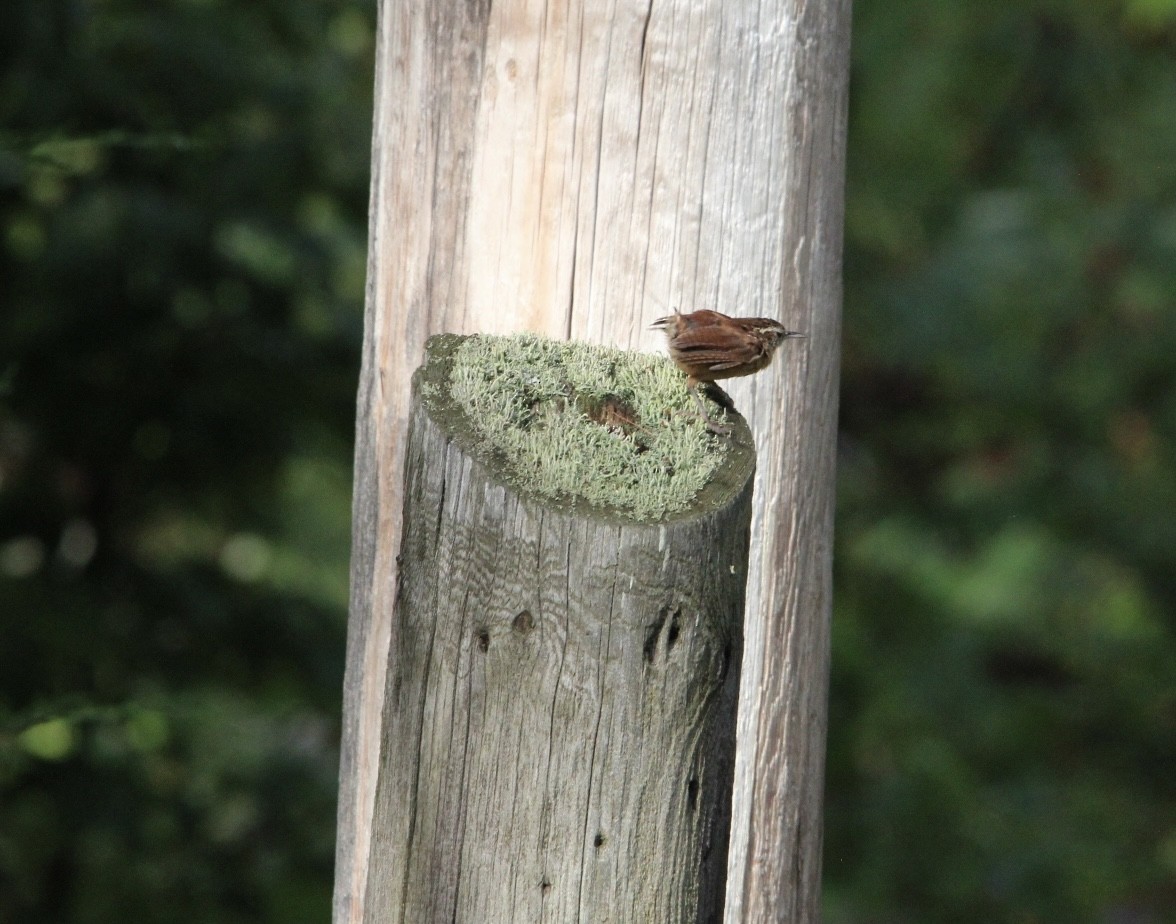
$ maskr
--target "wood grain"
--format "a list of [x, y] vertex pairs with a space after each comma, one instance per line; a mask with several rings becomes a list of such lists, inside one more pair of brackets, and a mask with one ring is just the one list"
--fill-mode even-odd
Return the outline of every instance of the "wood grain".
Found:
[[587, 3], [497, 2], [380, 2], [377, 51], [368, 291], [357, 425], [354, 539], [334, 920], [362, 921], [386, 674], [400, 643], [393, 635], [410, 380], [430, 333], [527, 329], [621, 346], [661, 349], [648, 323], [677, 306], [776, 317], [810, 337], [753, 379], [729, 389], [757, 433], [760, 456], [748, 590], [746, 678], [739, 732], [747, 750], [738, 771], [727, 920], [816, 921], [827, 662], [840, 289], [839, 279], [850, 0], [761, 4], [743, 0]]
[[781, 316], [809, 335], [803, 352], [774, 375], [753, 379], [750, 396], [734, 387], [731, 391], [759, 438], [759, 465], [747, 607], [747, 628], [725, 922], [729, 924], [816, 924], [820, 917], [825, 752], [832, 593], [833, 522], [836, 468], [845, 139], [849, 74], [850, 0], [788, 4], [779, 35], [781, 82], [774, 90], [780, 113], [780, 239], [779, 288], [783, 301]]
[[470, 454], [479, 440], [445, 395], [446, 357], [433, 351], [418, 381], [432, 385], [414, 407], [408, 444], [401, 587], [396, 602], [397, 647], [389, 674], [365, 918], [374, 924], [505, 924], [517, 921], [686, 924], [718, 921], [723, 901], [752, 477], [752, 451], [729, 455], [720, 496], [707, 498], [704, 511], [650, 526], [607, 515], [560, 512], [506, 488], [491, 459]]

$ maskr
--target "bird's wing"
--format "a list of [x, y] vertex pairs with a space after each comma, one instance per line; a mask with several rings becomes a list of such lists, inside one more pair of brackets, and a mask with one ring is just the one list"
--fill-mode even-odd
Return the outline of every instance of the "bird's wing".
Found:
[[698, 331], [685, 330], [674, 338], [673, 348], [683, 361], [715, 371], [722, 371], [739, 366], [756, 358], [758, 352], [743, 334], [737, 330], [729, 331], [717, 326], [709, 326]]

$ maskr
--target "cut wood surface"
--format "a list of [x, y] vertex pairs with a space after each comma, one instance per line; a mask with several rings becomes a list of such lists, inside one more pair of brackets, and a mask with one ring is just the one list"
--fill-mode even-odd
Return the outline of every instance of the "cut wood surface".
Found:
[[635, 523], [614, 511], [567, 511], [511, 490], [458, 407], [446, 396], [450, 341], [439, 339], [418, 379], [408, 447], [401, 586], [396, 605], [396, 648], [389, 674], [365, 920], [387, 924], [504, 924], [519, 921], [590, 921], [599, 924], [693, 924], [718, 920], [723, 902], [753, 458], [744, 422], [722, 471], [691, 511], [659, 524]]
[[740, 753], [736, 778], [727, 921], [816, 921], [818, 910], [838, 360], [844, 132], [848, 74], [849, 0], [760, 4], [746, 0], [586, 3], [410, 3], [381, 1], [377, 51], [368, 293], [358, 409], [351, 611], [348, 640], [334, 915], [336, 924], [361, 922], [372, 846], [379, 734], [388, 671], [399, 664], [394, 626], [410, 379], [431, 333], [528, 330], [634, 348], [661, 349], [648, 323], [676, 306], [772, 316], [810, 336], [768, 370], [729, 389], [757, 436], [759, 458], [748, 588]]

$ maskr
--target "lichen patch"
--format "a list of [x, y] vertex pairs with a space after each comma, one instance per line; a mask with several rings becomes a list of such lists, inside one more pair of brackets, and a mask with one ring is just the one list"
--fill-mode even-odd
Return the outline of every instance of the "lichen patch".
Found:
[[705, 486], [724, 460], [726, 440], [707, 431], [686, 390], [683, 375], [663, 357], [574, 342], [556, 341], [528, 334], [505, 336], [480, 335], [465, 339], [454, 353], [450, 381], [451, 394], [485, 445], [503, 460], [515, 480], [544, 497], [573, 503], [581, 499], [600, 508], [615, 510], [638, 520], [656, 519], [685, 509]]

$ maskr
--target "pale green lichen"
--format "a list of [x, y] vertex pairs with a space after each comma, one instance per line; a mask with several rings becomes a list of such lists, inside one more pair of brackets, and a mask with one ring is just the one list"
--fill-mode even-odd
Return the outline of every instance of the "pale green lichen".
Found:
[[464, 340], [454, 352], [450, 377], [451, 394], [479, 436], [499, 457], [516, 482], [547, 498], [575, 503], [581, 501], [643, 521], [682, 511], [700, 493], [722, 463], [730, 440], [708, 432], [686, 389], [684, 377], [666, 358], [580, 343], [555, 341], [528, 334], [505, 336], [475, 336]]

